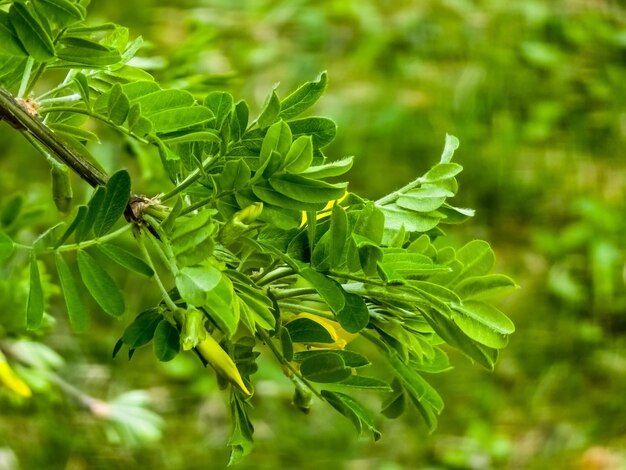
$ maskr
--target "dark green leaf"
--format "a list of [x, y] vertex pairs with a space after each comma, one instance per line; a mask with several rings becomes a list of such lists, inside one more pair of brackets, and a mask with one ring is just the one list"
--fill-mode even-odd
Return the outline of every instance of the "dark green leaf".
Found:
[[364, 425], [373, 433], [374, 440], [380, 439], [381, 435], [374, 425], [373, 420], [368, 411], [357, 401], [348, 395], [337, 392], [331, 392], [326, 390], [322, 390], [321, 393], [323, 397], [329, 404], [352, 422], [359, 434], [361, 433]]
[[65, 231], [60, 237], [54, 247], [55, 250], [64, 243], [84, 220], [88, 213], [88, 207], [84, 205], [78, 206], [77, 212], [74, 218], [68, 227]]
[[[337, 349], [339, 350], [333, 350], [332, 352], [341, 356], [346, 366], [352, 368], [361, 368], [370, 365], [369, 360], [364, 356], [353, 351]], [[322, 350], [312, 350], [310, 351], [302, 351], [295, 354], [293, 358], [295, 361], [300, 362], [311, 357], [322, 354], [324, 354], [328, 351]]]
[[343, 329], [350, 333], [357, 333], [367, 326], [369, 322], [369, 313], [366, 305], [361, 296], [354, 294], [344, 292], [345, 306], [336, 314], [338, 322], [339, 322]]
[[301, 86], [282, 101], [280, 109], [280, 118], [288, 120], [299, 115], [313, 105], [323, 94], [327, 84], [327, 73], [323, 72], [316, 81], [307, 82]]
[[34, 251], [31, 251], [30, 258], [29, 294], [28, 295], [26, 317], [28, 329], [33, 330], [39, 328], [42, 322], [44, 311], [44, 297], [40, 277], [39, 269], [36, 256]]
[[245, 101], [241, 100], [235, 104], [231, 117], [230, 124], [230, 135], [234, 143], [240, 141], [248, 126], [249, 112], [248, 107]]
[[419, 402], [430, 407], [438, 414], [443, 410], [444, 403], [435, 389], [418, 373], [409, 366], [403, 362], [395, 352], [391, 352], [388, 356], [389, 362], [397, 374], [397, 378], [402, 382], [407, 392]]
[[281, 327], [279, 331], [279, 337], [281, 344], [281, 349], [284, 359], [289, 362], [293, 361], [294, 355], [293, 344], [288, 329]]
[[323, 206], [323, 203], [308, 203], [295, 200], [280, 193], [264, 182], [264, 183], [252, 185], [252, 191], [262, 202], [271, 204], [275, 206], [287, 209], [307, 211], [314, 211], [321, 210]]
[[3, 261], [11, 256], [14, 248], [14, 244], [11, 238], [7, 236], [4, 232], [0, 231], [0, 261]]
[[288, 331], [292, 341], [298, 343], [335, 343], [329, 332], [322, 326], [318, 323], [308, 318], [296, 318], [288, 323], [285, 327]]
[[110, 243], [98, 244], [98, 248], [111, 259], [121, 266], [147, 277], [151, 277], [155, 274], [153, 270], [146, 262], [129, 251], [119, 246]]
[[85, 304], [80, 294], [80, 290], [74, 276], [65, 260], [61, 254], [57, 252], [55, 256], [56, 265], [68, 313], [70, 323], [75, 331], [82, 332], [86, 330], [88, 321], [88, 312]]
[[[3, 55], [18, 57], [22, 58], [27, 56], [28, 54], [15, 34], [14, 30], [9, 21], [8, 14], [0, 9], [0, 56]], [[0, 77], [5, 70], [0, 72]]]
[[180, 339], [178, 330], [167, 320], [163, 319], [156, 328], [154, 332], [153, 343], [155, 356], [162, 362], [166, 362], [170, 361], [176, 357], [180, 350]]
[[352, 374], [351, 369], [346, 366], [341, 356], [332, 352], [324, 352], [324, 354], [320, 354], [306, 358], [300, 365], [300, 371], [303, 377], [314, 382], [323, 383], [329, 383], [340, 382], [348, 378]]
[[126, 328], [122, 336], [123, 342], [128, 345], [130, 349], [138, 348], [152, 341], [157, 327], [164, 317], [159, 313], [157, 309], [150, 309], [139, 314]]
[[26, 51], [36, 60], [40, 62], [46, 62], [52, 60], [55, 56], [54, 46], [51, 38], [42, 24], [35, 18], [24, 4], [16, 2], [12, 4], [9, 10], [9, 19], [17, 35]]
[[106, 185], [106, 192], [105, 197], [102, 203], [102, 207], [98, 214], [93, 226], [94, 234], [98, 237], [102, 236], [109, 232], [124, 212], [128, 203], [130, 196], [131, 183], [129, 173], [125, 170], [120, 170], [111, 176]]
[[193, 142], [221, 142], [221, 139], [219, 135], [214, 132], [216, 131], [204, 130], [206, 131], [198, 132], [184, 133], [181, 135], [171, 135], [163, 137], [162, 141], [170, 145], [175, 144]]
[[56, 49], [56, 56], [60, 59], [73, 64], [91, 67], [97, 67], [116, 64], [122, 60], [120, 53], [114, 48], [104, 46], [99, 43], [80, 38], [64, 38]]
[[349, 227], [345, 210], [335, 203], [332, 208], [330, 220], [330, 232], [329, 249], [330, 263], [332, 267], [338, 267], [341, 261], [345, 256], [345, 250]]
[[300, 275], [312, 285], [329, 307], [336, 314], [342, 310], [346, 306], [345, 292], [339, 283], [333, 279], [326, 276], [308, 267], [306, 267], [300, 270]]
[[88, 290], [94, 299], [107, 314], [118, 317], [124, 313], [125, 305], [123, 294], [113, 279], [99, 264], [93, 257], [83, 250], [79, 250], [77, 256], [78, 265], [81, 277]]

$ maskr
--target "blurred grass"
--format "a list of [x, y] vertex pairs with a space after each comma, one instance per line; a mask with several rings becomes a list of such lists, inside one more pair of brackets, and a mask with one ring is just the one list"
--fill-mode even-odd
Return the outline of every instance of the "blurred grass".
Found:
[[[626, 464], [626, 402], [622, 389], [626, 378], [626, 319], [624, 219], [626, 167], [623, 151], [626, 138], [626, 10], [620, 1], [582, 0], [507, 2], [487, 1], [293, 1], [245, 0], [230, 2], [127, 0], [121, 9], [118, 2], [93, 2], [93, 16], [131, 26], [132, 35], [143, 35], [151, 45], [142, 55], [160, 81], [187, 87], [199, 96], [213, 89], [226, 89], [260, 106], [276, 81], [281, 95], [328, 69], [330, 89], [314, 111], [337, 120], [339, 136], [329, 149], [331, 157], [358, 156], [350, 176], [352, 189], [373, 199], [393, 190], [437, 160], [446, 132], [458, 136], [462, 142], [455, 158], [464, 166], [457, 205], [477, 208], [477, 217], [449, 235], [460, 243], [477, 236], [490, 240], [499, 256], [499, 269], [514, 276], [523, 289], [501, 303], [517, 324], [517, 331], [493, 373], [481, 370], [453, 352], [454, 372], [430, 378], [447, 403], [437, 432], [429, 437], [416, 415], [381, 423], [384, 438], [376, 444], [355, 437], [350, 425], [331, 411], [317, 406], [311, 416], [300, 415], [289, 405], [291, 390], [273, 366], [262, 367], [255, 406], [257, 448], [240, 468], [363, 469], [460, 468], [623, 468]], [[227, 459], [225, 407], [210, 372], [181, 358], [168, 366], [155, 365], [149, 351], [142, 351], [130, 362], [108, 359], [121, 325], [96, 316], [89, 337], [71, 338], [63, 327], [48, 341], [80, 368], [71, 376], [101, 396], [130, 388], [149, 388], [168, 423], [161, 444], [128, 450], [106, 444], [100, 428], [59, 400], [2, 408], [0, 447], [12, 448], [22, 468], [221, 468]], [[43, 181], [44, 164], [22, 175], [17, 158], [36, 158], [22, 152], [22, 142], [3, 133], [2, 187], [8, 191], [23, 187], [25, 181]], [[48, 190], [43, 184], [27, 188], [32, 200]], [[138, 309], [147, 302], [138, 294], [132, 302]]]

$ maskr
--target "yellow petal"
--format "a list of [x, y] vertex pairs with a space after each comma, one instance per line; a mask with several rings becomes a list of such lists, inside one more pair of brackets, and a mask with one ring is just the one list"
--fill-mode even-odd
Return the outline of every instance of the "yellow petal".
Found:
[[297, 315], [299, 317], [303, 317], [314, 321], [327, 330], [334, 342], [331, 344], [316, 344], [313, 346], [318, 346], [324, 348], [331, 348], [344, 349], [347, 344], [356, 338], [359, 334], [352, 334], [343, 329], [338, 322], [309, 313], [304, 312]]
[[252, 395], [245, 385], [241, 376], [235, 364], [231, 358], [211, 335], [207, 334], [206, 338], [196, 346], [198, 352], [215, 370], [218, 373], [235, 385], [247, 395], [250, 396]]
[[0, 356], [0, 382], [10, 390], [20, 396], [26, 398], [30, 397], [32, 393], [28, 385], [19, 378], [11, 368], [4, 358]]

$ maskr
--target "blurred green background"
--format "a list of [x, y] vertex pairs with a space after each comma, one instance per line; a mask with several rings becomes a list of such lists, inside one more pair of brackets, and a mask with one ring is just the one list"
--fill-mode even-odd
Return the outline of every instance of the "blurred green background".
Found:
[[[306, 417], [290, 405], [292, 389], [277, 367], [267, 363], [258, 374], [255, 400], [256, 448], [241, 469], [527, 469], [561, 468], [626, 469], [626, 217], [626, 5], [611, 0], [439, 1], [186, 0], [182, 1], [128, 0], [92, 4], [91, 21], [113, 21], [130, 27], [132, 36], [142, 35], [148, 44], [139, 63], [167, 85], [186, 87], [201, 96], [212, 89], [227, 89], [259, 110], [276, 81], [280, 96], [327, 69], [330, 87], [314, 112], [337, 120], [339, 135], [327, 152], [334, 158], [355, 154], [357, 163], [349, 175], [352, 191], [374, 199], [402, 185], [437, 161], [447, 132], [462, 141], [454, 159], [465, 167], [455, 205], [478, 209], [474, 220], [448, 231], [454, 244], [480, 237], [490, 241], [498, 256], [500, 271], [512, 275], [523, 288], [500, 303], [518, 328], [493, 373], [482, 370], [457, 353], [451, 356], [456, 370], [429, 378], [447, 403], [437, 431], [429, 436], [415, 413], [394, 421], [380, 420], [381, 442], [357, 437], [349, 422], [321, 405]], [[109, 398], [131, 389], [144, 389], [165, 421], [161, 441], [132, 447], [116, 445], [103, 428], [53, 390], [22, 403], [0, 394], [0, 469], [99, 468], [205, 469], [225, 467], [228, 424], [224, 398], [216, 392], [215, 378], [191, 357], [180, 357], [169, 364], [157, 364], [149, 351], [139, 351], [130, 363], [121, 357], [111, 361], [110, 352], [124, 325], [95, 315], [89, 334], [73, 337], [64, 323], [62, 300], [52, 299], [60, 320], [45, 341], [66, 359], [61, 374], [94, 396]], [[40, 202], [48, 192], [46, 164], [4, 126], [0, 135], [2, 206], [8, 194], [21, 189], [33, 204], [29, 210], [49, 213], [48, 222], [56, 220], [53, 210]], [[145, 292], [133, 277], [119, 281], [137, 296], [130, 299], [129, 311], [140, 308], [155, 292]], [[5, 279], [0, 302], [5, 311], [11, 305]], [[120, 149], [105, 146], [95, 152], [108, 159]]]

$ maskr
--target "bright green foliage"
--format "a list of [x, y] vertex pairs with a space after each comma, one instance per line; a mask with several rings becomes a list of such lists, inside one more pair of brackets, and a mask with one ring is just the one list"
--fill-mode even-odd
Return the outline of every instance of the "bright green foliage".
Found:
[[[0, 232], [0, 259], [11, 262], [15, 251], [30, 250], [30, 288], [25, 317], [28, 327], [35, 330], [42, 322], [45, 296], [37, 265], [52, 253], [72, 327], [84, 331], [88, 320], [81, 286], [74, 276], [68, 254], [74, 252], [84, 288], [105, 313], [118, 318], [126, 311], [125, 295], [107, 269], [108, 261], [152, 279], [161, 296], [157, 304], [131, 319], [113, 353], [127, 345], [130, 354], [151, 342], [158, 360], [170, 361], [181, 351], [193, 350], [216, 371], [220, 384], [230, 389], [232, 464], [250, 451], [253, 434], [248, 402], [254, 390], [257, 348], [273, 354], [295, 386], [296, 408], [308, 413], [313, 395], [333, 406], [361, 432], [364, 428], [380, 439], [372, 413], [349, 393], [356, 389], [385, 394], [381, 413], [393, 419], [411, 402], [432, 431], [444, 403], [424, 375], [449, 369], [446, 351], [452, 346], [489, 369], [515, 329], [509, 318], [487, 301], [491, 295], [516, 286], [507, 276], [491, 273], [496, 258], [488, 243], [476, 239], [457, 249], [446, 245], [440, 225], [464, 222], [474, 211], [452, 206], [447, 201], [456, 194], [461, 166], [450, 161], [460, 142], [448, 135], [440, 162], [403, 188], [374, 202], [350, 192], [343, 177], [352, 165], [352, 157], [329, 162], [323, 150], [336, 136], [336, 125], [330, 118], [302, 116], [322, 96], [327, 84], [326, 72], [282, 99], [273, 88], [259, 116], [251, 120], [249, 105], [222, 91], [198, 97], [185, 90], [163, 88], [146, 72], [126, 64], [142, 44], [128, 39], [128, 30], [117, 25], [83, 26], [83, 6], [66, 0], [41, 0], [27, 5], [13, 1], [6, 14], [0, 10], [0, 38], [7, 42], [0, 56], [0, 70], [12, 67], [28, 53], [24, 76], [1, 75], [0, 84], [11, 92], [32, 90], [41, 74], [52, 68], [69, 72], [62, 84], [45, 93], [39, 113], [49, 133], [37, 139], [45, 155], [68, 163], [68, 157], [49, 142], [55, 138], [85, 161], [92, 159], [85, 144], [98, 141], [97, 135], [83, 127], [87, 119], [108, 125], [141, 149], [153, 149], [171, 182], [152, 198], [132, 195], [132, 186], [146, 186], [121, 168], [98, 186], [85, 206], [79, 206], [67, 227], [53, 227], [32, 246], [16, 245], [10, 237]], [[388, 372], [381, 378], [361, 374], [363, 367], [380, 362]], [[115, 240], [132, 230], [137, 251], [124, 248]], [[12, 219], [10, 205], [1, 217]], [[90, 170], [76, 170], [84, 180]], [[41, 73], [30, 76], [33, 63]]]

